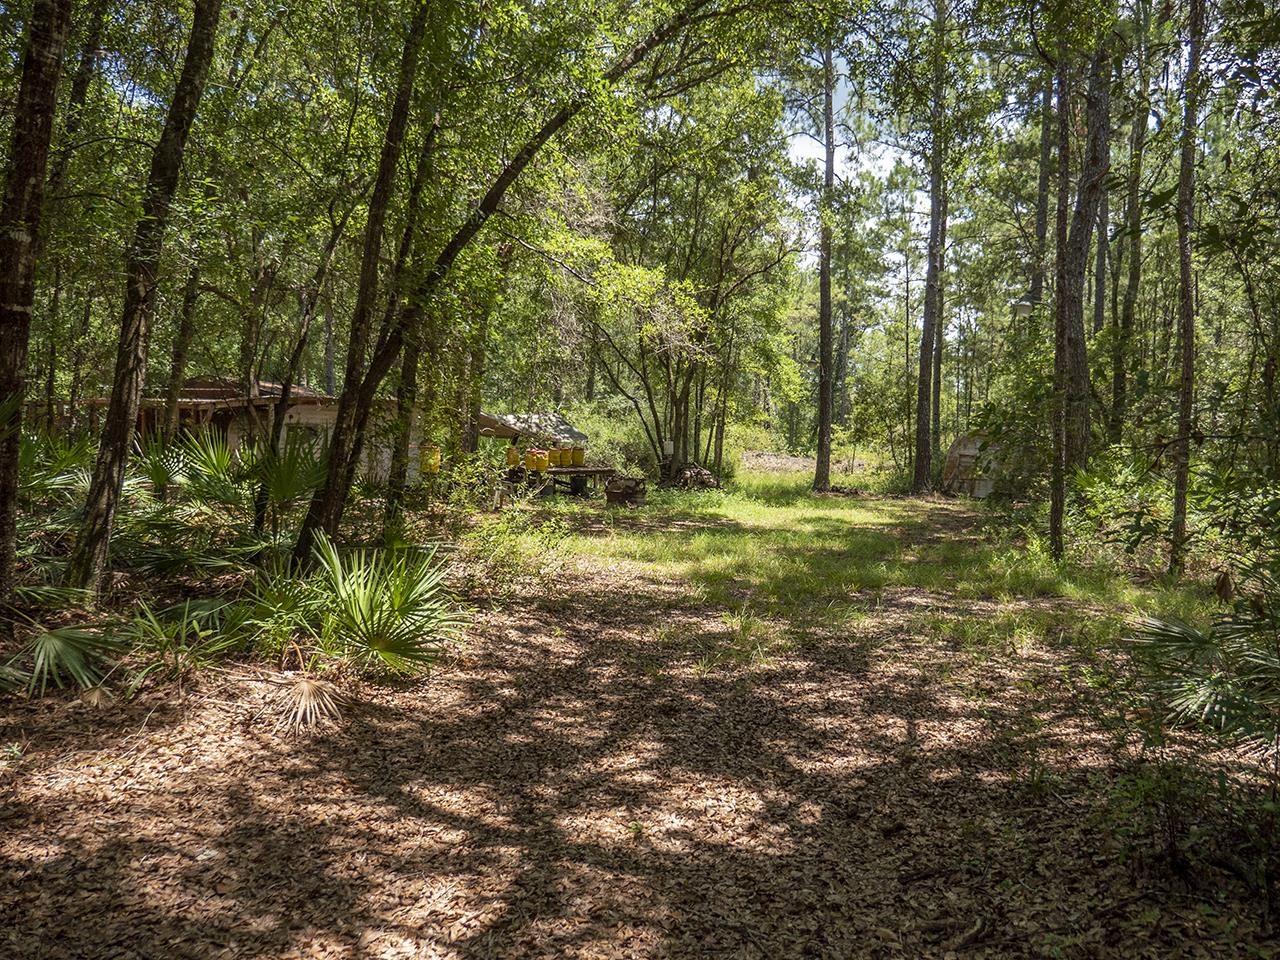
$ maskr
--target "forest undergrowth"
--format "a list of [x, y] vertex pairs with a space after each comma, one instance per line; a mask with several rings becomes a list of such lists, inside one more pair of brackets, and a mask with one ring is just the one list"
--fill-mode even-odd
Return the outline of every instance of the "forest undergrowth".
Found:
[[[959, 500], [809, 493], [804, 475], [744, 473], [728, 491], [656, 492], [637, 510], [566, 500], [526, 504], [457, 522], [445, 566], [476, 565], [448, 582], [466, 622], [411, 680], [373, 669], [324, 633], [363, 620], [359, 597], [332, 588], [352, 554], [335, 552], [318, 568], [338, 606], [307, 613], [305, 595], [290, 646], [327, 662], [264, 658], [232, 645], [189, 669], [171, 648], [133, 689], [98, 697], [67, 691], [9, 698], [3, 710], [2, 937], [10, 956], [212, 955], [441, 956], [774, 955], [1138, 956], [1270, 954], [1268, 775], [1254, 753], [1166, 723], [1134, 656], [1133, 624], [1151, 613], [1204, 624], [1222, 607], [1207, 583], [1126, 576], [1105, 556], [1052, 562], [1025, 508], [991, 508]], [[407, 523], [439, 527], [439, 502]]]

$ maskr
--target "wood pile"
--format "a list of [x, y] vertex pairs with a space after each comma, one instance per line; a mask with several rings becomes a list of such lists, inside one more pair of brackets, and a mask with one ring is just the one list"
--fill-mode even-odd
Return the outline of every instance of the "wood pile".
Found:
[[609, 478], [605, 486], [606, 501], [610, 504], [636, 506], [644, 504], [646, 489], [646, 480], [642, 477], [629, 477], [616, 475]]
[[718, 478], [707, 469], [696, 463], [689, 463], [680, 468], [665, 485], [685, 490], [714, 489], [721, 487]]

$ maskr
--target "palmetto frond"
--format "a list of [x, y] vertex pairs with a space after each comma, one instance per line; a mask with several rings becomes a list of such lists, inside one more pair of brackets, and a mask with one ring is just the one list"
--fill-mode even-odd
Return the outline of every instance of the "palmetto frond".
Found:
[[321, 569], [321, 585], [325, 593], [325, 642], [337, 651], [348, 654], [363, 668], [378, 667], [397, 673], [424, 672], [440, 655], [446, 643], [457, 636], [463, 623], [456, 605], [443, 586], [443, 570], [434, 560], [434, 552], [421, 553], [404, 550], [357, 551], [343, 557], [329, 539], [320, 537], [316, 550]]
[[189, 496], [210, 503], [243, 506], [248, 495], [236, 457], [223, 433], [211, 430], [199, 430], [185, 436], [180, 448], [186, 467], [186, 491]]
[[280, 451], [272, 453], [262, 448], [256, 449], [249, 454], [245, 469], [254, 479], [265, 487], [268, 501], [273, 509], [283, 509], [309, 495], [323, 482], [325, 474], [325, 462], [322, 450], [314, 440], [302, 434], [289, 433]]
[[73, 627], [38, 630], [11, 666], [26, 661], [30, 663], [26, 685], [29, 693], [43, 695], [49, 686], [63, 687], [69, 682], [81, 687], [93, 687], [99, 685], [110, 667], [112, 658], [122, 652], [123, 644], [99, 631]]
[[1137, 651], [1142, 652], [1151, 688], [1165, 705], [1169, 718], [1177, 723], [1195, 723], [1236, 742], [1275, 747], [1280, 741], [1280, 589], [1269, 570], [1246, 570], [1244, 580], [1246, 589], [1231, 610], [1204, 630], [1172, 618], [1146, 618], [1136, 623], [1131, 639]]
[[314, 678], [303, 678], [290, 688], [285, 699], [288, 708], [283, 723], [292, 732], [301, 732], [325, 724], [337, 723], [341, 720], [343, 698], [335, 685], [325, 680]]

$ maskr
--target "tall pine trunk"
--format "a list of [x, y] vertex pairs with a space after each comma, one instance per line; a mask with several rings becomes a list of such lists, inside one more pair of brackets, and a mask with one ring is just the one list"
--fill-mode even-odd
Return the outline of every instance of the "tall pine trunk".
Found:
[[[941, 455], [941, 401], [943, 356], [945, 345], [945, 289], [944, 280], [939, 281], [939, 297], [937, 309], [938, 319], [935, 325], [935, 342], [933, 364], [932, 405], [932, 453], [936, 468], [938, 459]], [[944, 195], [943, 200], [944, 210], [941, 226], [940, 247], [944, 258], [946, 249], [947, 211], [947, 198], [944, 185]]]
[[1056, 69], [1057, 131], [1057, 186], [1055, 228], [1056, 249], [1054, 317], [1054, 368], [1051, 412], [1052, 442], [1050, 515], [1050, 548], [1055, 559], [1061, 559], [1064, 553], [1065, 486], [1067, 455], [1066, 401], [1068, 374], [1068, 344], [1069, 312], [1065, 292], [1067, 285], [1068, 210], [1070, 195], [1070, 74], [1066, 53], [1062, 52]]
[[126, 288], [112, 391], [83, 520], [67, 568], [67, 582], [97, 592], [107, 568], [111, 532], [122, 487], [145, 378], [148, 341], [154, 313], [157, 278], [164, 237], [188, 139], [203, 92], [214, 48], [222, 0], [196, 0], [192, 27], [181, 72], [160, 138], [154, 150], [139, 220], [126, 255]]
[[1127, 261], [1125, 288], [1112, 347], [1111, 365], [1112, 369], [1111, 408], [1108, 426], [1108, 438], [1113, 444], [1121, 441], [1128, 404], [1128, 379], [1130, 344], [1134, 327], [1143, 266], [1142, 214], [1141, 180], [1149, 120], [1150, 100], [1147, 71], [1147, 34], [1149, 23], [1149, 8], [1143, 3], [1139, 18], [1139, 40], [1136, 46], [1136, 85], [1129, 145], [1128, 167], [1126, 173], [1124, 251]]
[[1193, 417], [1196, 310], [1192, 268], [1192, 232], [1194, 227], [1195, 175], [1195, 156], [1199, 108], [1201, 51], [1205, 26], [1205, 0], [1190, 0], [1188, 65], [1184, 85], [1184, 111], [1181, 135], [1177, 203], [1177, 222], [1179, 269], [1179, 334], [1181, 362], [1176, 440], [1173, 448], [1175, 469], [1173, 514], [1170, 544], [1170, 571], [1179, 574], [1185, 565], [1190, 454]]
[[929, 159], [930, 220], [926, 270], [926, 281], [917, 386], [915, 428], [915, 449], [912, 491], [918, 495], [932, 490], [933, 412], [932, 396], [935, 358], [940, 320], [942, 274], [947, 207], [944, 184], [944, 68], [943, 45], [946, 13], [944, 4], [939, 3], [935, 10], [935, 49], [933, 53], [933, 74], [930, 154]]
[[1053, 158], [1054, 124], [1053, 99], [1054, 78], [1052, 72], [1046, 72], [1045, 83], [1042, 95], [1040, 148], [1035, 226], [1035, 248], [1033, 254], [1033, 267], [1028, 298], [1036, 305], [1043, 300], [1046, 267], [1049, 197]]
[[25, 396], [31, 313], [34, 300], [37, 251], [46, 181], [46, 171], [62, 61], [69, 29], [72, 3], [68, 0], [35, 0], [29, 19], [17, 100], [13, 107], [13, 128], [0, 215], [0, 603], [7, 603], [14, 588], [18, 476], [22, 410]]
[[819, 292], [819, 357], [818, 420], [815, 475], [812, 488], [816, 491], [830, 490], [830, 470], [832, 435], [834, 369], [831, 270], [832, 251], [835, 145], [835, 133], [833, 103], [835, 79], [832, 48], [828, 43], [823, 50], [823, 120], [824, 176], [820, 213]]

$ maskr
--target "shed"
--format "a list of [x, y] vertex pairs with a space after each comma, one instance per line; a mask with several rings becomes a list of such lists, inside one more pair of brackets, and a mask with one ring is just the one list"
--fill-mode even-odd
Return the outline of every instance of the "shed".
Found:
[[[250, 396], [239, 382], [228, 378], [188, 378], [183, 382], [177, 401], [179, 424], [182, 429], [210, 428], [222, 434], [233, 452], [251, 436], [265, 434], [281, 392], [280, 384], [269, 381], [257, 381]], [[328, 436], [336, 422], [338, 399], [302, 385], [293, 385], [285, 421], [285, 436], [296, 431], [320, 441]], [[393, 400], [376, 403], [363, 455], [365, 474], [377, 481], [385, 481], [389, 474], [391, 457], [391, 441], [384, 428], [395, 415]], [[136, 429], [141, 435], [155, 430], [162, 422], [167, 404], [163, 396], [155, 394], [144, 397], [140, 403]], [[410, 436], [408, 470], [409, 480], [416, 480], [419, 474], [420, 430], [416, 418]], [[99, 417], [109, 404], [109, 397], [100, 397], [86, 401], [92, 431], [97, 431]]]
[[948, 450], [944, 464], [942, 478], [943, 492], [958, 493], [981, 499], [990, 496], [994, 489], [999, 472], [1001, 448], [979, 432], [971, 432], [957, 437]]
[[561, 414], [554, 412], [538, 412], [507, 414], [493, 414], [481, 412], [477, 415], [477, 428], [481, 436], [501, 438], [513, 440], [523, 438], [540, 441], [546, 441], [564, 445], [584, 445], [587, 441], [587, 435], [570, 424]]

